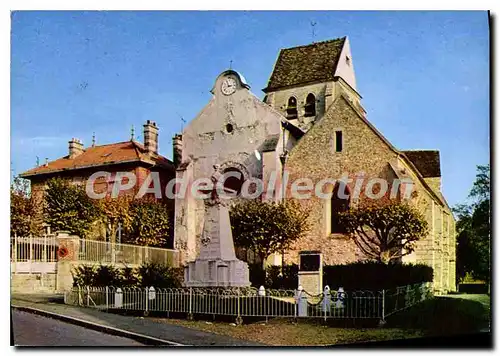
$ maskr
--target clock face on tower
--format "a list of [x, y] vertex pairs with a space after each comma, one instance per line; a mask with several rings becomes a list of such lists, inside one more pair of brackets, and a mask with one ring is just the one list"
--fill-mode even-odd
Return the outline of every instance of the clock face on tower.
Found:
[[236, 90], [236, 81], [235, 79], [231, 77], [228, 77], [224, 79], [221, 86], [221, 90], [224, 95], [229, 95], [233, 94]]

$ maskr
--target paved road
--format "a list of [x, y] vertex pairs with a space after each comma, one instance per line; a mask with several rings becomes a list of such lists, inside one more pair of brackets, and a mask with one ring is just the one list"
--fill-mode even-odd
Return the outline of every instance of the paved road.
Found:
[[60, 321], [24, 312], [11, 309], [14, 338], [14, 344], [17, 346], [144, 346], [136, 341], [103, 333]]

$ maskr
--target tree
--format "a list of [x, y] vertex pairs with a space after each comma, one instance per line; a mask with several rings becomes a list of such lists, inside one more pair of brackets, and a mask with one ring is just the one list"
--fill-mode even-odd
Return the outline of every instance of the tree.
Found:
[[11, 233], [21, 236], [26, 236], [31, 234], [35, 235], [42, 233], [42, 210], [40, 207], [40, 202], [36, 201], [35, 197], [30, 194], [28, 181], [19, 177], [15, 177], [10, 189], [10, 213], [11, 217], [10, 222]]
[[52, 178], [47, 183], [47, 188], [45, 192], [45, 201], [44, 210], [45, 220], [51, 227], [53, 231], [61, 230], [65, 230], [84, 238], [90, 231], [91, 225], [100, 215], [100, 213], [86, 193], [83, 187], [77, 185], [73, 185], [66, 181], [60, 178]]
[[476, 179], [468, 197], [469, 202], [457, 205], [453, 210], [458, 220], [456, 226], [458, 247], [457, 245], [457, 278], [463, 278], [468, 273], [477, 279], [489, 282], [491, 278], [490, 267], [491, 267], [490, 258], [491, 253], [490, 238], [491, 231], [490, 220], [490, 165], [480, 166], [477, 169]]
[[164, 202], [156, 200], [152, 198], [142, 198], [133, 201], [130, 208], [131, 222], [129, 237], [132, 243], [143, 245], [161, 247], [166, 247], [169, 241], [170, 225], [169, 220], [170, 210]]
[[230, 212], [230, 216], [232, 229], [235, 245], [241, 247], [253, 250], [260, 258], [264, 266], [265, 260], [273, 253], [283, 252], [284, 250], [289, 249], [292, 243], [304, 235], [309, 230], [308, 212], [300, 207], [296, 202], [290, 201], [280, 203], [270, 202], [264, 202], [256, 200], [245, 200], [233, 206]]
[[367, 257], [387, 264], [413, 252], [415, 246], [415, 242], [424, 237], [428, 231], [428, 226], [426, 221], [420, 212], [407, 204], [393, 201], [379, 205], [362, 205], [356, 208], [340, 214], [340, 222], [345, 225], [348, 232], [356, 244]]
[[124, 230], [129, 230], [131, 226], [133, 218], [130, 210], [132, 198], [127, 195], [123, 195], [114, 198], [109, 196], [99, 199], [93, 200], [99, 216], [99, 220], [110, 228], [110, 241], [114, 243], [115, 241], [119, 223]]

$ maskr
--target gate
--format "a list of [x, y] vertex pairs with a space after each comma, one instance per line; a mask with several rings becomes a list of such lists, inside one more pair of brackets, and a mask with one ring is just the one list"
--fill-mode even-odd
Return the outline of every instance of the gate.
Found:
[[11, 237], [11, 272], [14, 274], [28, 273], [29, 274], [37, 274], [56, 273], [57, 265], [57, 252], [58, 246], [56, 236], [52, 234], [48, 234], [38, 237], [29, 236], [27, 237], [19, 237], [17, 236]]

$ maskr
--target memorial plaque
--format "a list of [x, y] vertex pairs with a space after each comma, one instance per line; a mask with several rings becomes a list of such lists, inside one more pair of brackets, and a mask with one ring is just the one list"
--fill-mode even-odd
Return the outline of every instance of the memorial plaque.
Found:
[[321, 257], [319, 253], [300, 253], [300, 265], [299, 270], [302, 271], [319, 271], [321, 266]]

